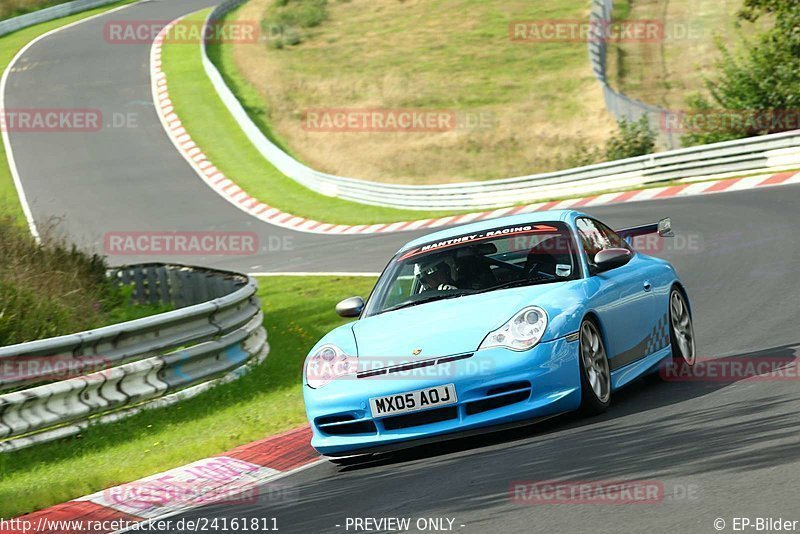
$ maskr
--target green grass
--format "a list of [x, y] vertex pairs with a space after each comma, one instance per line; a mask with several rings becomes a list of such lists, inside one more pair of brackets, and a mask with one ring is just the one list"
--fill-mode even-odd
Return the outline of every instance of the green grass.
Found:
[[259, 280], [259, 295], [262, 300], [271, 351], [266, 361], [240, 380], [218, 387], [177, 405], [145, 412], [114, 424], [89, 428], [78, 437], [0, 455], [0, 517], [7, 518], [45, 507], [191, 462], [305, 423], [301, 391], [301, 365], [307, 352], [315, 342], [332, 328], [346, 322], [334, 313], [335, 302], [354, 294], [367, 295], [376, 280], [365, 277], [342, 278], [324, 277], [267, 277]]
[[[215, 64], [226, 83], [249, 116], [267, 138], [287, 153], [297, 158], [285, 141], [273, 129], [268, 119], [268, 113], [267, 106], [254, 86], [247, 81], [237, 69], [229, 67], [233, 64], [233, 49], [229, 46], [223, 46], [217, 43], [207, 45], [207, 53], [210, 60]], [[170, 79], [170, 87], [173, 84]]]
[[[251, 0], [225, 20], [260, 21], [267, 34], [267, 46], [229, 42], [212, 58], [254, 120], [268, 134], [282, 138], [302, 162], [326, 172], [386, 182], [427, 183], [486, 180], [563, 169], [577, 142], [602, 143], [615, 128], [603, 106], [602, 93], [592, 77], [584, 42], [511, 42], [508, 24], [521, 21], [588, 20], [590, 3], [583, 0], [563, 0], [559, 2], [531, 2], [527, 0], [444, 0], [437, 2], [398, 2], [394, 0], [329, 1], [323, 13], [312, 0], [285, 3], [277, 0]], [[302, 126], [303, 110], [325, 108], [449, 109], [461, 113], [490, 113], [493, 125], [442, 133], [307, 132]], [[301, 18], [294, 13], [302, 8], [305, 16]]]
[[176, 308], [172, 304], [166, 303], [150, 304], [152, 303], [135, 303], [131, 305], [133, 290], [133, 286], [123, 286], [121, 289], [122, 303], [110, 309], [107, 315], [107, 320], [103, 326], [121, 323], [172, 311]]
[[[54, 29], [133, 2], [135, 0], [124, 0], [113, 4], [34, 26], [0, 37], [0, 72], [4, 72], [11, 61], [18, 51], [35, 38]], [[25, 224], [25, 218], [21, 208], [8, 165], [4, 146], [0, 142], [0, 215], [11, 215], [21, 224]]]
[[[166, 44], [163, 49], [162, 66], [167, 75], [171, 100], [184, 126], [215, 166], [252, 196], [272, 206], [292, 214], [334, 224], [367, 224], [420, 219], [447, 215], [451, 213], [401, 210], [365, 205], [325, 196], [307, 189], [284, 175], [267, 162], [247, 138], [217, 95], [202, 66], [199, 48], [180, 44]], [[205, 20], [207, 10], [188, 17], [190, 21]]]

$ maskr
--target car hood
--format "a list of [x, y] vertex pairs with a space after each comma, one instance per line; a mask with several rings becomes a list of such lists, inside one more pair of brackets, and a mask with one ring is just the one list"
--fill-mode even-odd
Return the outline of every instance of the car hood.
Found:
[[[474, 352], [489, 332], [497, 329], [525, 306], [534, 305], [540, 306], [550, 315], [558, 295], [569, 281], [518, 288], [514, 288], [436, 301], [367, 317], [351, 323], [360, 357], [372, 357], [389, 358], [395, 362]], [[546, 332], [544, 340], [553, 338], [552, 332]], [[422, 352], [414, 354], [418, 349]]]

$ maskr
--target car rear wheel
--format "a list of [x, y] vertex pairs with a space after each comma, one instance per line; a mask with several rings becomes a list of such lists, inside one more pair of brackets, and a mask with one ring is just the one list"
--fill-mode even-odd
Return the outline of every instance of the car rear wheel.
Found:
[[608, 408], [611, 398], [611, 384], [609, 364], [603, 341], [598, 328], [592, 320], [586, 318], [581, 325], [579, 333], [579, 346], [581, 373], [581, 390], [582, 396], [581, 411], [589, 415], [602, 413]]
[[690, 367], [694, 365], [696, 357], [696, 350], [695, 339], [692, 320], [688, 305], [685, 298], [679, 289], [672, 289], [669, 300], [670, 332], [670, 336], [672, 347], [672, 355], [673, 363], [677, 365], [681, 365]]

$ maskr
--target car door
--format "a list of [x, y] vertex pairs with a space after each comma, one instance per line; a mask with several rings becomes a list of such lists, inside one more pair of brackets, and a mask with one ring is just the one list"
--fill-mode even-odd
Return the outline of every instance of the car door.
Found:
[[594, 255], [601, 250], [612, 248], [632, 248], [617, 234], [601, 222], [588, 218], [579, 218], [576, 222], [579, 235], [589, 267], [589, 277], [587, 283], [590, 305], [599, 313], [609, 357], [609, 363], [612, 371], [639, 359], [647, 354], [647, 339], [655, 325], [655, 300], [648, 276], [648, 264], [646, 259], [635, 253], [632, 258], [626, 265], [600, 273], [595, 270]]

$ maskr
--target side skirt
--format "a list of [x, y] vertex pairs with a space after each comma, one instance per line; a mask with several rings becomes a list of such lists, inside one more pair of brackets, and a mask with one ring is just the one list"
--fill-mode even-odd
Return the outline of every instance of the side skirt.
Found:
[[622, 387], [634, 380], [657, 369], [662, 360], [670, 357], [672, 352], [671, 345], [667, 346], [646, 357], [624, 366], [611, 372], [612, 391]]

